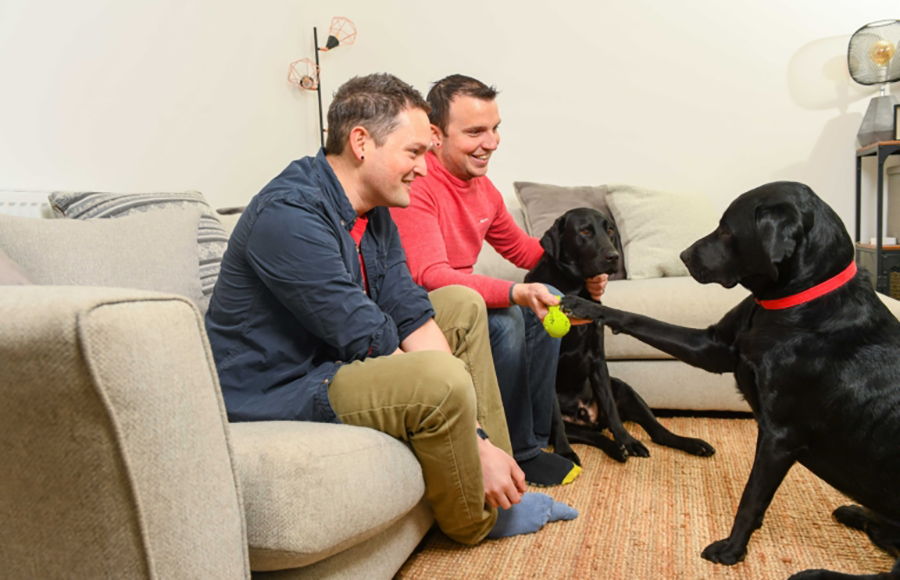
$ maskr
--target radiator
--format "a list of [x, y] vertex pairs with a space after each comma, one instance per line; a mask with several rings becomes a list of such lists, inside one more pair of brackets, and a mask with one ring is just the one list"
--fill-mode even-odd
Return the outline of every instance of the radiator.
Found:
[[26, 217], [45, 218], [52, 218], [53, 214], [49, 204], [48, 197], [49, 192], [25, 191], [10, 191], [0, 190], [0, 214], [3, 214]]

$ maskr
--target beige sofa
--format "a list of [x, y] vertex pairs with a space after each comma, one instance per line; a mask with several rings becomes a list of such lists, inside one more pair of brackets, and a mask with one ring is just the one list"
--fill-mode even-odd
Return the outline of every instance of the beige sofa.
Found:
[[[87, 221], [0, 218], [0, 245], [40, 286], [0, 286], [0, 466], [0, 554], [4, 575], [11, 578], [93, 577], [216, 578], [262, 578], [391, 578], [433, 523], [418, 464], [406, 445], [377, 431], [349, 426], [286, 422], [227, 423], [200, 310], [204, 300], [196, 273], [198, 213], [161, 209], [156, 214]], [[706, 410], [747, 410], [735, 391], [732, 377], [700, 372], [624, 336], [607, 337], [611, 373], [629, 382], [655, 408]], [[745, 292], [700, 285], [687, 277], [612, 281], [604, 300], [609, 305], [696, 327], [708, 326], [742, 298]], [[516, 280], [525, 275], [486, 249], [477, 267], [480, 272]], [[98, 280], [108, 286], [137, 286], [143, 290], [91, 286]], [[163, 284], [168, 293], [148, 292]], [[898, 302], [885, 298], [897, 314]]]
[[[142, 290], [88, 286], [94, 278], [108, 285], [129, 285], [120, 276], [134, 276], [137, 285], [156, 284], [178, 287], [182, 252], [188, 252], [196, 279], [198, 212], [162, 210], [141, 215], [101, 220], [45, 220], [0, 216], [0, 246], [38, 285], [0, 286], [0, 466], [0, 560], [5, 578], [249, 578], [306, 578], [391, 578], [433, 524], [419, 465], [407, 445], [378, 431], [350, 426], [293, 422], [227, 423], [200, 310], [203, 295], [187, 297]], [[183, 280], [186, 296], [201, 291], [197, 280]], [[131, 238], [148, 248], [126, 248]], [[126, 272], [140, 254], [138, 267]]]

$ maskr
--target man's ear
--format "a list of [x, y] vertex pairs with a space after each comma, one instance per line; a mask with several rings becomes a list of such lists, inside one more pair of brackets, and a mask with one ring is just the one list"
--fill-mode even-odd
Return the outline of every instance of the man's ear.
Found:
[[757, 207], [755, 214], [755, 221], [757, 236], [762, 250], [763, 268], [768, 276], [774, 280], [778, 280], [778, 265], [792, 256], [798, 244], [805, 234], [802, 217], [799, 210], [792, 204], [782, 203], [774, 205]]
[[560, 240], [564, 232], [566, 223], [565, 214], [555, 220], [553, 224], [544, 234], [540, 239], [540, 243], [546, 254], [559, 261]]
[[440, 142], [441, 144], [445, 136], [442, 130], [436, 125], [432, 124], [430, 125], [431, 135], [431, 141], [433, 146], [437, 147]]
[[348, 142], [348, 146], [357, 160], [362, 160], [365, 155], [366, 149], [371, 147], [374, 142], [371, 138], [371, 136], [367, 129], [361, 125], [356, 125], [350, 131]]

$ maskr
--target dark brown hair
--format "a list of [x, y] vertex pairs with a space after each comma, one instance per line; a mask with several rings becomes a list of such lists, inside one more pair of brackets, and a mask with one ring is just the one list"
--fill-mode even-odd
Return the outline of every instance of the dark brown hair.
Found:
[[440, 128], [442, 132], [446, 133], [451, 101], [458, 95], [468, 96], [487, 101], [494, 100], [498, 92], [494, 86], [488, 86], [474, 78], [459, 74], [455, 74], [446, 77], [434, 83], [427, 95], [427, 100], [431, 107], [429, 115], [430, 123]]
[[350, 131], [356, 126], [363, 126], [371, 135], [377, 146], [381, 146], [389, 134], [396, 128], [398, 113], [409, 108], [418, 108], [429, 114], [431, 108], [419, 92], [410, 85], [392, 75], [385, 73], [377, 73], [365, 76], [355, 77], [346, 82], [337, 90], [329, 107], [327, 116], [328, 128], [325, 148], [326, 154], [337, 155], [342, 153], [349, 138]]

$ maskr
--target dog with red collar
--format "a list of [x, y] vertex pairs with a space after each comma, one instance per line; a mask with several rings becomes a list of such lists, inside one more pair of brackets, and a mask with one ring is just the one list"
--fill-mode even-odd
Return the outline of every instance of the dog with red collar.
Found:
[[[626, 333], [691, 365], [716, 373], [734, 372], [737, 386], [751, 407], [759, 427], [755, 460], [728, 537], [710, 544], [701, 555], [711, 561], [731, 566], [744, 559], [752, 533], [760, 527], [770, 502], [790, 468], [798, 462], [859, 504], [838, 508], [833, 514], [841, 523], [867, 532], [873, 543], [900, 558], [900, 323], [877, 296], [865, 272], [856, 272], [853, 243], [838, 215], [807, 186], [790, 182], [770, 183], [741, 195], [726, 209], [717, 229], [682, 252], [681, 258], [697, 282], [746, 287], [753, 293], [717, 323], [705, 329], [688, 329], [569, 296], [562, 298], [562, 309], [572, 317], [603, 320], [613, 331]], [[856, 576], [823, 570], [809, 570], [795, 574], [794, 579], [900, 578], [900, 560], [885, 574]]]

